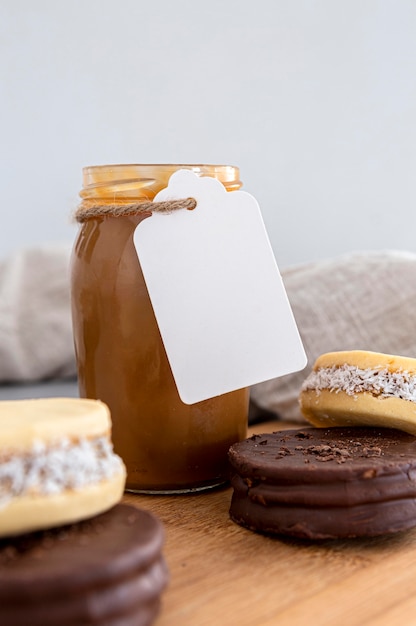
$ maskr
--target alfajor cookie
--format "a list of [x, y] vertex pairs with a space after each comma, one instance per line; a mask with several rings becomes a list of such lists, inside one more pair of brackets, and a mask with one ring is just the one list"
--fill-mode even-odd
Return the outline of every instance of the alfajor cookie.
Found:
[[16, 537], [0, 539], [0, 625], [5, 626], [85, 626], [89, 624], [97, 626], [147, 626], [153, 622], [161, 608], [161, 595], [168, 583], [168, 571], [162, 552], [164, 532], [161, 522], [149, 512], [124, 504], [118, 504], [107, 511], [90, 519], [58, 528], [40, 531]]
[[399, 532], [416, 526], [416, 437], [402, 431], [383, 428], [350, 427], [308, 428], [255, 435], [230, 447], [229, 455], [233, 492], [229, 514], [233, 521], [254, 531], [314, 539], [327, 539], [357, 537], [368, 537]]
[[75, 398], [49, 398], [0, 402], [0, 536], [16, 535], [70, 523], [89, 518], [105, 511], [117, 503], [122, 497], [125, 481], [125, 470], [122, 460], [113, 452], [111, 440], [111, 422], [108, 407], [100, 401]]
[[351, 425], [364, 426], [378, 426], [399, 429], [416, 435], [416, 359], [367, 351], [344, 351], [323, 354], [316, 360], [312, 371], [303, 383], [299, 398], [301, 411], [307, 420], [319, 427]]

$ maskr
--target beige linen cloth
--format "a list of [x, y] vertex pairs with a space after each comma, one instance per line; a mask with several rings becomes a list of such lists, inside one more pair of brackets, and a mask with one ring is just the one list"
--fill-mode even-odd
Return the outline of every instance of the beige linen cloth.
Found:
[[[251, 393], [254, 404], [261, 409], [274, 412], [286, 420], [302, 420], [298, 406], [299, 390], [314, 361], [321, 353], [337, 350], [363, 349], [416, 357], [416, 254], [408, 252], [383, 251], [354, 253], [337, 258], [297, 266], [282, 271], [282, 276], [308, 358], [308, 364], [304, 371], [255, 385]], [[72, 337], [69, 285], [69, 247], [26, 249], [0, 264], [0, 382], [34, 381], [42, 379], [75, 376], [75, 361]]]
[[72, 336], [69, 284], [69, 268], [70, 246], [57, 246], [21, 250], [4, 261], [0, 262], [0, 382], [25, 382], [51, 378], [62, 378], [75, 376], [75, 361]]

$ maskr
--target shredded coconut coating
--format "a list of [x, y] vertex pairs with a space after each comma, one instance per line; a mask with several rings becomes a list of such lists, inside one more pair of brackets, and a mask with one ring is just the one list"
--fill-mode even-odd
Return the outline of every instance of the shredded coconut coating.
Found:
[[323, 389], [338, 393], [342, 391], [353, 397], [362, 392], [367, 392], [376, 396], [387, 397], [395, 397], [416, 403], [416, 377], [405, 370], [390, 371], [386, 368], [370, 369], [361, 369], [357, 366], [343, 365], [319, 369], [311, 372], [302, 386], [302, 391], [315, 390], [318, 395]]
[[9, 454], [0, 458], [0, 507], [6, 505], [9, 500], [15, 497], [25, 495], [55, 495], [69, 489], [78, 489], [110, 478], [123, 471], [123, 464], [120, 458], [113, 452], [112, 445], [106, 437], [101, 437], [92, 439], [80, 439], [74, 442], [66, 438], [50, 446], [39, 442], [28, 452], [21, 455], [15, 454]]

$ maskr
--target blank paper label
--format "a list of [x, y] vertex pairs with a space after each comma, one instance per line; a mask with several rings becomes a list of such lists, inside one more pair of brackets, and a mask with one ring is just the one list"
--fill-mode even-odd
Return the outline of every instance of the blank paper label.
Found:
[[180, 170], [172, 175], [167, 188], [158, 193], [154, 201], [195, 198], [198, 204], [194, 210], [180, 209], [168, 214], [155, 212], [135, 228], [134, 241], [152, 304], [179, 394], [184, 403], [190, 404], [303, 369], [306, 364], [306, 356], [265, 228], [258, 204], [254, 197], [243, 191], [227, 192], [220, 182], [210, 177], [199, 177], [190, 170]]

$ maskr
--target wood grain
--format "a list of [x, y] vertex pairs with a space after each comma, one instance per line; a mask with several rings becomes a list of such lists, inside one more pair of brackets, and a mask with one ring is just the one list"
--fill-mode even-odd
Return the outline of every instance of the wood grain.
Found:
[[[165, 555], [171, 575], [170, 585], [164, 595], [162, 611], [154, 626], [377, 626], [416, 626], [416, 529], [393, 536], [362, 540], [327, 541], [320, 543], [262, 536], [242, 528], [229, 519], [228, 512], [232, 490], [228, 487], [203, 494], [184, 496], [161, 496], [125, 495], [124, 501], [154, 512], [164, 522], [166, 534]], [[270, 432], [283, 426], [277, 422], [250, 428], [251, 432]]]

